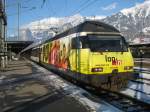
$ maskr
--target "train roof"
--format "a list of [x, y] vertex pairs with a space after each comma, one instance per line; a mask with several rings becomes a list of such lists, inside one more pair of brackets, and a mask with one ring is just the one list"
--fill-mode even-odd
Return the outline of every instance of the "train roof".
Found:
[[[103, 22], [90, 20], [87, 20], [83, 22], [76, 26], [65, 31], [54, 36], [54, 37], [40, 43], [38, 43], [38, 45], [45, 43], [49, 41], [58, 39], [62, 37], [64, 37], [71, 34], [82, 32], [102, 32], [107, 34], [108, 33], [115, 33], [120, 34], [120, 32], [115, 28], [114, 27]], [[32, 45], [27, 48], [24, 50], [23, 51], [30, 49], [33, 47], [37, 46], [37, 43], [36, 46], [34, 43], [32, 47]]]
[[90, 20], [86, 21], [88, 20], [84, 21], [85, 22], [81, 23], [78, 25], [60, 34], [59, 34], [55, 36], [63, 35], [61, 34], [66, 35], [80, 32], [119, 32], [117, 29], [112, 26], [109, 25], [103, 22], [97, 21], [88, 21]]
[[53, 40], [54, 40], [68, 35], [81, 32], [104, 32], [102, 33], [107, 32], [105, 33], [111, 32], [120, 33], [116, 28], [103, 22], [97, 21], [85, 20], [87, 21], [85, 21], [82, 23], [78, 25], [63, 32], [54, 36], [54, 37], [46, 41]]

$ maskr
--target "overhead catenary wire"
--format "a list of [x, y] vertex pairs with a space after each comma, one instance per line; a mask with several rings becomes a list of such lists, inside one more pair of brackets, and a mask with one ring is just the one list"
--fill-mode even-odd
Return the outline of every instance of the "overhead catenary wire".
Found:
[[84, 10], [86, 10], [84, 9], [92, 5], [98, 1], [99, 0], [88, 1], [90, 0], [88, 0], [85, 5], [82, 5], [84, 6], [79, 9], [73, 12], [73, 14], [76, 14], [82, 12]]
[[43, 7], [46, 2], [46, 0], [43, 0], [41, 7], [42, 9]]
[[55, 12], [52, 6], [51, 0], [49, 0], [49, 4], [50, 4], [48, 8], [50, 13], [49, 12], [50, 16], [52, 15], [55, 16], [56, 14], [56, 10]]
[[[71, 14], [77, 13], [80, 13], [81, 12], [93, 4], [97, 1], [99, 0], [86, 0], [83, 2], [82, 3], [78, 9], [74, 10], [74, 13]], [[19, 12], [22, 13], [23, 13], [31, 11], [37, 8], [38, 7], [33, 7], [27, 10], [21, 11]], [[51, 9], [52, 12], [50, 12], [54, 14], [52, 15], [56, 15], [56, 13], [53, 8], [52, 5], [50, 8], [49, 6], [49, 10], [51, 7]], [[16, 13], [12, 14], [8, 14], [8, 16], [13, 16], [18, 14], [19, 13]], [[41, 5], [43, 9], [45, 2], [46, 4], [46, 0], [43, 0], [42, 4], [43, 2], [43, 6]], [[67, 0], [66, 0], [65, 4], [66, 2], [66, 6], [68, 5], [67, 2]], [[36, 26], [40, 26], [40, 22], [39, 24]], [[25, 0], [28, 1], [32, 1], [30, 0]], [[49, 0], [49, 1], [50, 1], [51, 0]], [[66, 9], [67, 9], [68, 8], [66, 8]]]
[[68, 11], [68, 0], [65, 0], [65, 10]]
[[72, 11], [72, 13], [76, 12], [83, 7], [88, 3], [90, 2], [90, 0], [86, 0], [82, 3], [81, 3], [80, 7]]
[[68, 10], [67, 9], [67, 0], [64, 0], [64, 4], [59, 12], [56, 13], [59, 15], [60, 15], [64, 13], [65, 11], [66, 15]]
[[[24, 3], [27, 3], [33, 0], [21, 0], [20, 5], [21, 3], [24, 4], [24, 5], [21, 5], [21, 7], [19, 8], [26, 9], [26, 10], [19, 11], [19, 15], [20, 13], [22, 14], [27, 12], [29, 12], [34, 10], [37, 9], [37, 6], [28, 7], [24, 6], [25, 4]], [[17, 16], [18, 15], [18, 12], [14, 12], [14, 13], [10, 14], [7, 13], [7, 15], [9, 17], [9, 16]], [[16, 7], [16, 5], [14, 5], [15, 3], [10, 4], [8, 6], [13, 6], [13, 5]], [[18, 5], [19, 1], [17, 2], [17, 5]], [[12, 31], [13, 29], [11, 29]], [[7, 9], [8, 9], [9, 7]], [[27, 8], [29, 8], [27, 9]], [[10, 8], [11, 8], [11, 7]], [[9, 29], [10, 30], [10, 29]]]
[[[20, 13], [24, 13], [32, 11], [36, 9], [36, 7], [32, 7], [32, 8], [27, 10], [21, 11], [20, 12]], [[7, 14], [7, 16], [15, 16], [19, 14], [17, 12], [12, 14]]]
[[14, 3], [6, 5], [6, 8], [11, 7], [17, 6], [19, 4], [17, 3]]
[[[18, 7], [18, 2], [20, 5], [19, 9], [23, 8], [22, 9], [27, 9], [27, 10], [24, 10], [24, 11], [19, 11], [19, 13], [25, 13], [26, 12], [28, 12], [38, 8], [36, 6], [32, 6], [32, 7], [24, 6], [24, 5], [22, 5], [22, 3], [27, 3], [27, 2], [30, 2], [31, 0], [21, 0], [21, 2], [18, 1], [17, 3], [12, 3], [12, 4], [9, 4], [5, 6], [8, 7], [7, 10], [9, 7], [16, 7], [17, 6]], [[15, 16], [15, 15], [18, 15], [18, 11], [11, 14], [7, 13], [7, 16]], [[28, 9], [27, 8], [28, 8]]]
[[[13, 7], [18, 5], [18, 2], [16, 2], [9, 4], [7, 2], [6, 8]], [[24, 3], [26, 3], [31, 1], [33, 0], [18, 0]]]

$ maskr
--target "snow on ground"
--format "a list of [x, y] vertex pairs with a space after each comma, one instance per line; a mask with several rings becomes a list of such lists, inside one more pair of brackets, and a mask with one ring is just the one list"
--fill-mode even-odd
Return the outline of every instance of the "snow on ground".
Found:
[[143, 68], [139, 67], [134, 67], [135, 70], [140, 71], [140, 70], [145, 71], [150, 71], [150, 68], [146, 68], [142, 67]]
[[148, 73], [140, 73], [139, 76], [141, 78], [150, 79], [150, 74]]
[[[33, 66], [34, 67], [38, 69], [39, 73], [40, 74], [33, 74], [30, 76], [26, 77], [22, 77], [22, 79], [34, 78], [38, 78], [39, 80], [43, 80], [49, 84], [50, 86], [54, 86], [56, 89], [61, 90], [66, 93], [67, 93], [72, 97], [73, 97], [84, 105], [88, 107], [92, 110], [98, 112], [120, 112], [120, 110], [119, 110], [114, 107], [103, 101], [98, 98], [95, 97], [86, 91], [81, 88], [78, 87], [64, 80], [60, 77], [50, 72], [46, 69], [34, 63], [29, 61]], [[150, 103], [150, 85], [133, 82], [129, 82], [128, 87], [129, 88], [121, 91], [121, 92], [125, 94], [129, 95], [138, 99], [144, 101], [148, 103]], [[10, 80], [5, 77], [6, 76], [1, 76], [0, 79], [0, 84], [2, 84], [9, 81], [6, 80], [13, 81], [17, 81], [17, 79], [12, 79]], [[140, 72], [139, 77], [142, 78], [150, 79], [150, 74], [148, 73], [141, 73]], [[150, 83], [150, 81], [148, 82], [148, 80], [141, 80], [142, 82], [149, 83]], [[146, 70], [148, 68], [141, 68]]]
[[[64, 91], [68, 93], [73, 97], [79, 101], [83, 104], [88, 106], [89, 107], [94, 111], [99, 112], [117, 112], [121, 111], [117, 109], [105, 102], [98, 99], [95, 101], [92, 100], [92, 95], [86, 91], [74, 85], [63, 80], [62, 79], [62, 78], [56, 75], [54, 75], [50, 72], [44, 68], [40, 67], [36, 64], [32, 63], [36, 68], [37, 66], [40, 71], [45, 73], [46, 74], [50, 74], [39, 78], [41, 78], [41, 79], [49, 82], [49, 84], [55, 86], [55, 88], [64, 90]], [[148, 103], [150, 103], [150, 86], [146, 84], [144, 84], [133, 82], [129, 82], [128, 87], [129, 88], [121, 91], [121, 92], [125, 94], [129, 95], [138, 99], [144, 101]], [[150, 79], [150, 74], [146, 73], [142, 73], [138, 75], [142, 78]], [[150, 70], [147, 68], [141, 68], [144, 70]], [[134, 67], [137, 69], [139, 69], [140, 68]], [[84, 94], [87, 94], [85, 97]], [[87, 97], [88, 96], [90, 97]]]
[[145, 60], [150, 60], [150, 58], [134, 58], [134, 60], [142, 60], [140, 59]]
[[0, 75], [0, 80], [2, 80], [7, 76], [2, 75], [1, 77]]
[[[141, 62], [145, 64], [146, 63], [148, 63], [149, 65], [150, 62], [146, 61], [143, 61]], [[134, 61], [136, 62], [140, 62], [142, 61]]]
[[4, 75], [0, 76], [0, 84], [1, 84], [3, 80], [6, 76], [2, 76]]
[[144, 80], [141, 76], [141, 80], [140, 78], [135, 81], [138, 81], [142, 83], [144, 83], [150, 86], [150, 80], [148, 79], [149, 80], [145, 79]]
[[137, 82], [129, 82], [129, 88], [132, 89], [140, 91], [146, 93], [144, 94], [149, 94], [150, 96], [150, 86], [146, 84], [142, 84]]
[[125, 91], [121, 91], [121, 93], [123, 93], [138, 99], [142, 101], [146, 102], [150, 104], [150, 95], [146, 95], [140, 92], [130, 89], [126, 89]]
[[[142, 101], [146, 102], [150, 104], [150, 85], [138, 83], [136, 82], [129, 82], [127, 89], [121, 91], [121, 93], [123, 93], [136, 98]], [[145, 73], [141, 73], [140, 72], [139, 77], [144, 78], [150, 79], [150, 74]], [[143, 82], [145, 82], [144, 79]]]
[[43, 72], [45, 74], [38, 78], [41, 80], [45, 80], [43, 81], [49, 82], [47, 83], [51, 86], [54, 86], [56, 89], [61, 90], [63, 91], [61, 92], [64, 92], [69, 93], [70, 97], [73, 97], [74, 98], [87, 107], [88, 107], [94, 112], [123, 112], [121, 111], [107, 103], [98, 98], [97, 97], [95, 102], [95, 97], [86, 91], [81, 88], [78, 87], [64, 80], [60, 77], [56, 75], [55, 75], [44, 68], [43, 68], [36, 64], [32, 62], [31, 63], [34, 67], [38, 67], [39, 71]]

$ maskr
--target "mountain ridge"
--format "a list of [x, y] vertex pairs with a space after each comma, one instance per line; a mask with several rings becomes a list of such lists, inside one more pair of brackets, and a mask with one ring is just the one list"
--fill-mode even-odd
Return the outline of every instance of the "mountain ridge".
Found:
[[117, 13], [108, 17], [104, 18], [102, 21], [108, 24], [110, 24], [117, 28], [118, 29], [119, 29], [122, 34], [128, 38], [128, 39], [133, 40], [136, 38], [139, 38], [143, 36], [144, 34], [144, 37], [148, 37], [146, 36], [149, 32], [150, 34], [150, 6], [149, 8], [150, 4], [150, 1], [146, 1], [142, 3], [130, 8], [124, 9]]
[[[147, 34], [150, 34], [150, 1], [145, 1], [145, 2], [138, 4], [137, 4], [133, 7], [124, 9], [117, 13], [110, 16], [105, 17], [103, 16], [88, 17], [84, 17], [79, 14], [73, 15], [75, 16], [56, 18], [57, 17], [46, 18], [41, 20], [35, 21], [21, 27], [23, 28], [20, 29], [30, 29], [28, 30], [27, 30], [30, 35], [29, 30], [30, 30], [34, 39], [48, 38], [53, 36], [57, 32], [59, 32], [71, 27], [75, 25], [80, 23], [80, 22], [85, 20], [85, 18], [88, 19], [95, 20], [95, 19], [106, 23], [112, 25], [118, 29], [119, 29], [122, 34], [129, 40], [133, 41], [135, 38], [148, 37]], [[24, 32], [23, 34], [25, 34]]]

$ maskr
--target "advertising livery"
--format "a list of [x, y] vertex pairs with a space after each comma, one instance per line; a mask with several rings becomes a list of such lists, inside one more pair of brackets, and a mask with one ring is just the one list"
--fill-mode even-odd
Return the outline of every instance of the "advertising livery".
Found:
[[59, 72], [65, 76], [68, 77], [72, 78], [74, 80], [79, 81], [83, 83], [97, 87], [103, 87], [109, 89], [116, 88], [120, 85], [119, 89], [127, 85], [128, 80], [133, 77], [133, 59], [129, 48], [126, 42], [124, 37], [122, 36], [118, 30], [111, 26], [101, 22], [95, 21], [86, 21], [64, 32], [59, 34], [52, 38], [33, 48], [32, 49], [31, 59], [40, 63], [50, 68]]

